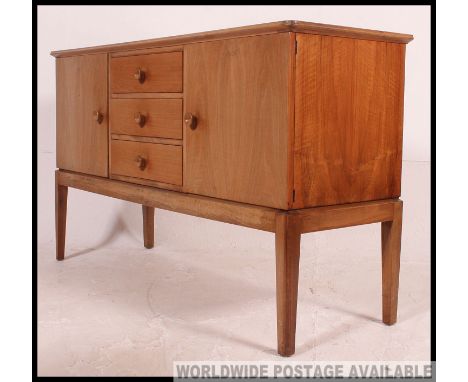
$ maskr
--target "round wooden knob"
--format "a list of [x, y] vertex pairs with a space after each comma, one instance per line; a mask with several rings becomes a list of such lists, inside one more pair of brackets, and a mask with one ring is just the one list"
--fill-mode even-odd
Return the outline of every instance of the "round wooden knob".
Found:
[[145, 80], [146, 76], [145, 71], [140, 68], [138, 68], [133, 77], [141, 83], [143, 83]]
[[188, 112], [187, 111], [184, 115], [184, 120], [185, 124], [193, 130], [196, 129], [197, 125], [197, 118], [192, 113]]
[[147, 164], [147, 160], [141, 156], [138, 156], [136, 161], [140, 170], [144, 170], [145, 169]]
[[135, 122], [141, 127], [143, 127], [145, 125], [146, 121], [146, 116], [139, 112], [135, 114], [134, 117]]
[[103, 114], [98, 111], [96, 111], [93, 113], [95, 121], [99, 124], [101, 124], [103, 120], [104, 117]]

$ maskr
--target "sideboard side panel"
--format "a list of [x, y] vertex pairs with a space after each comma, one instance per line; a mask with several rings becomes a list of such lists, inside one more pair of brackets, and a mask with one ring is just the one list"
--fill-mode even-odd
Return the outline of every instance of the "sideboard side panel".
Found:
[[184, 127], [185, 162], [184, 167], [184, 191], [228, 200], [284, 209], [288, 209], [288, 130], [290, 114], [288, 110], [288, 90], [291, 37], [287, 32], [273, 35], [250, 37], [195, 44], [185, 46], [185, 95], [184, 112], [190, 112], [198, 118], [196, 130]]
[[298, 49], [296, 65], [295, 135], [294, 168], [295, 208], [310, 207], [400, 197], [402, 149], [404, 66], [405, 44], [305, 34], [297, 33]]
[[[107, 77], [107, 54], [95, 54], [60, 58], [56, 58], [57, 116], [56, 136], [57, 168], [64, 169], [94, 175], [108, 177], [108, 120]], [[98, 112], [103, 116], [99, 123], [95, 119], [94, 112]]]

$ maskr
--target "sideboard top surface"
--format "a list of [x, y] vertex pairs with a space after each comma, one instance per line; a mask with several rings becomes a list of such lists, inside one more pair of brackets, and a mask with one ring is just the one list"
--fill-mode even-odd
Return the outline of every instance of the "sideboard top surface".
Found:
[[324, 24], [292, 20], [282, 21], [225, 29], [174, 36], [121, 43], [65, 50], [53, 51], [50, 54], [55, 57], [63, 57], [86, 54], [116, 52], [128, 50], [170, 46], [225, 39], [288, 32], [306, 33], [369, 40], [382, 41], [405, 44], [409, 42], [413, 39], [413, 35], [390, 32]]

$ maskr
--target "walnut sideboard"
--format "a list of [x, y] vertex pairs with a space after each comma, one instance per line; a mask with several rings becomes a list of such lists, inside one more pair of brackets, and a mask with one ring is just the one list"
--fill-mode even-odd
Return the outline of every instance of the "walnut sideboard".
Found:
[[148, 249], [154, 245], [154, 210], [159, 208], [267, 231], [275, 233], [278, 354], [288, 356], [295, 352], [296, 313], [301, 233], [381, 222], [382, 268], [382, 305], [383, 323], [390, 325], [396, 322], [397, 310], [402, 214], [400, 195], [402, 153], [405, 47], [414, 38], [410, 35], [296, 21], [284, 21], [244, 27], [133, 42], [52, 52], [56, 59], [57, 115], [56, 226], [56, 259], [64, 260], [67, 199], [67, 189], [71, 187], [142, 204], [144, 244]]

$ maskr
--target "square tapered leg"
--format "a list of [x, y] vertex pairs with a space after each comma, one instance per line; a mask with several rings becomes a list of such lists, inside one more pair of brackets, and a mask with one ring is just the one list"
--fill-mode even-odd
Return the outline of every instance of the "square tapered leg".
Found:
[[65, 245], [66, 228], [67, 206], [68, 186], [59, 185], [56, 172], [55, 185], [55, 215], [56, 237], [56, 259], [60, 261], [64, 259]]
[[142, 205], [143, 221], [144, 246], [149, 249], [154, 247], [154, 224], [155, 208]]
[[299, 268], [300, 248], [300, 241], [301, 233], [298, 218], [294, 217], [285, 213], [278, 213], [276, 217], [276, 230], [275, 235], [276, 257], [276, 285], [277, 307], [277, 331], [278, 353], [283, 356], [289, 356], [295, 353], [296, 318]]
[[384, 324], [391, 325], [396, 322], [397, 318], [398, 293], [399, 283], [400, 258], [401, 244], [402, 222], [403, 201], [394, 204], [394, 218], [390, 221], [382, 222], [381, 228], [382, 248], [382, 316]]

